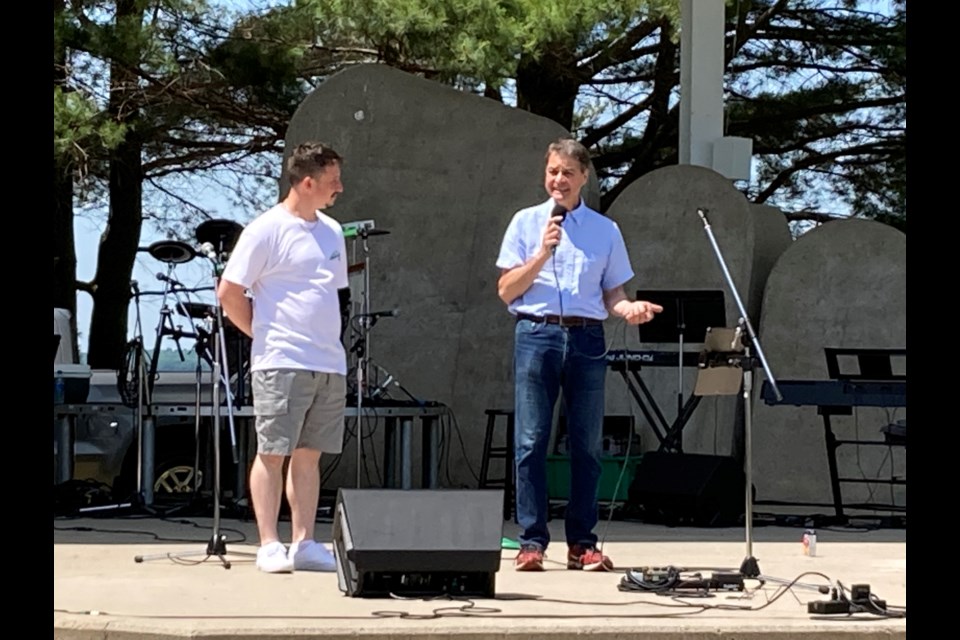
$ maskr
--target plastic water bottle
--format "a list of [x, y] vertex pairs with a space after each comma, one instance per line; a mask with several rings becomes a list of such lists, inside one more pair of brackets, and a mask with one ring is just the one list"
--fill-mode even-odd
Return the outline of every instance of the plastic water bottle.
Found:
[[816, 549], [817, 539], [815, 529], [809, 529], [804, 532], [802, 539], [803, 551], [804, 555], [812, 557], [816, 557]]
[[57, 371], [54, 380], [54, 405], [63, 404], [65, 400], [65, 380], [61, 371]]

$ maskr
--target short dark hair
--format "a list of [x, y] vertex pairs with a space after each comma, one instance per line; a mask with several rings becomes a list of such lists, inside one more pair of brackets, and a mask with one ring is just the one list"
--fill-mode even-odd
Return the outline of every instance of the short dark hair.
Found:
[[315, 176], [320, 173], [328, 166], [335, 164], [342, 164], [343, 160], [341, 156], [328, 145], [320, 142], [306, 142], [298, 145], [287, 160], [286, 165], [289, 181], [292, 186], [297, 184], [307, 177]]
[[578, 161], [584, 171], [588, 171], [590, 164], [590, 154], [586, 147], [575, 139], [565, 137], [557, 140], [550, 144], [545, 155], [545, 162], [549, 160], [550, 154], [555, 153], [570, 157]]

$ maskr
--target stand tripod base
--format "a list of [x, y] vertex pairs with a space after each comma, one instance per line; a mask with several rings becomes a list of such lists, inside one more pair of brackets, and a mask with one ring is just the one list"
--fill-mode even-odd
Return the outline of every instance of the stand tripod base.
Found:
[[256, 557], [256, 553], [240, 552], [228, 552], [226, 546], [226, 538], [221, 534], [213, 534], [207, 544], [206, 551], [202, 552], [167, 553], [147, 555], [145, 556], [139, 555], [134, 557], [135, 563], [140, 563], [151, 560], [164, 559], [176, 560], [184, 558], [204, 556], [202, 562], [212, 557], [217, 557], [221, 562], [225, 569], [231, 569], [232, 563], [224, 557], [230, 554], [245, 557]]

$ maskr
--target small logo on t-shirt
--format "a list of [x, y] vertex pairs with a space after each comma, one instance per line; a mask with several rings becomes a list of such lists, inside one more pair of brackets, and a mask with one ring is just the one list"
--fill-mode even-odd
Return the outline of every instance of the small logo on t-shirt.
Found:
[[334, 260], [338, 260], [342, 257], [338, 249], [337, 251], [336, 251], [332, 254], [331, 255], [329, 259], [332, 261]]

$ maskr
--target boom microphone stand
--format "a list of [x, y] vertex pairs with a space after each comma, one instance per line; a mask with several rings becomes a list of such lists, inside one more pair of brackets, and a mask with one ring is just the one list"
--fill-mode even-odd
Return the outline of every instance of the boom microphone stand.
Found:
[[753, 555], [752, 546], [752, 412], [751, 397], [755, 360], [750, 354], [751, 347], [755, 350], [757, 357], [778, 400], [783, 399], [774, 377], [768, 365], [760, 344], [719, 247], [712, 232], [711, 226], [706, 216], [708, 210], [698, 207], [697, 212], [703, 223], [705, 231], [715, 253], [730, 291], [734, 298], [741, 316], [740, 324], [746, 328], [747, 336], [744, 340], [745, 354], [738, 360], [743, 372], [743, 390], [745, 425], [745, 510], [746, 556], [740, 568], [740, 573], [747, 578], [758, 578], [761, 574], [757, 560]]

